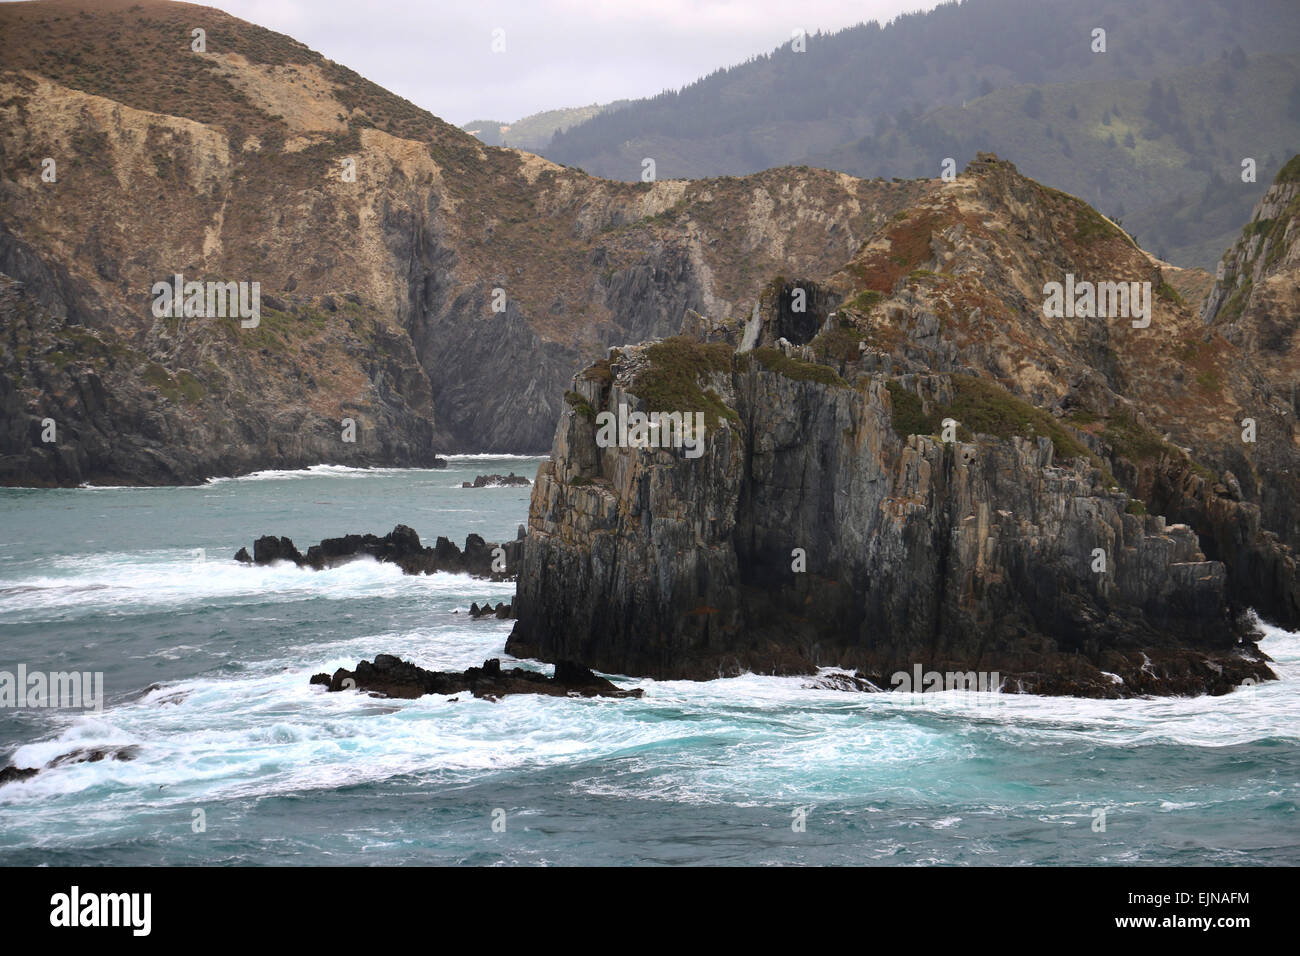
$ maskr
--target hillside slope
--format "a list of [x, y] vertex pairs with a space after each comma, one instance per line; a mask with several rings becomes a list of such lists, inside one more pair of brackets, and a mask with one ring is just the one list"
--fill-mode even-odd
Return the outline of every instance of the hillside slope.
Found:
[[[1079, 195], [1127, 224], [1152, 248], [1179, 265], [1209, 267], [1300, 138], [1300, 8], [1280, 0], [1258, 0], [1244, 8], [1227, 0], [1161, 0], [1140, 4], [1095, 0], [970, 0], [900, 17], [882, 28], [874, 22], [828, 35], [809, 36], [803, 54], [787, 44], [765, 55], [565, 130], [542, 153], [550, 158], [611, 178], [636, 179], [643, 157], [654, 157], [660, 176], [742, 174], [780, 164], [810, 164], [866, 177], [934, 176], [946, 156], [962, 168], [980, 149], [1014, 157], [1036, 179]], [[1242, 158], [1254, 157], [1260, 167], [1256, 183], [1243, 184], [1239, 177]], [[1106, 29], [1106, 52], [1091, 52], [1093, 29]]]
[[557, 131], [569, 128], [611, 109], [618, 109], [630, 101], [621, 100], [605, 104], [594, 104], [589, 106], [549, 110], [529, 115], [511, 123], [486, 120], [478, 120], [463, 124], [461, 128], [477, 138], [486, 145], [511, 147], [534, 152], [538, 152], [548, 146]]
[[[980, 150], [1013, 156], [1026, 175], [1081, 197], [1123, 222], [1123, 226], [1163, 260], [1209, 268], [1235, 238], [1250, 209], [1300, 141], [1300, 54], [1259, 54], [1235, 68], [1227, 57], [1163, 75], [1159, 80], [1118, 80], [1009, 87], [959, 105], [937, 108], [921, 116], [882, 123], [879, 132], [808, 162], [858, 175], [934, 176], [938, 170], [936, 157], [954, 157], [962, 166]], [[1255, 181], [1243, 182], [1241, 164], [1246, 157], [1255, 161]], [[1278, 91], [1297, 90], [1294, 105]]]
[[[50, 2], [0, 5], [0, 27], [7, 39], [0, 61], [0, 272], [22, 285], [13, 299], [42, 305], [38, 333], [10, 336], [3, 359], [9, 408], [24, 410], [6, 425], [4, 482], [192, 481], [212, 474], [313, 462], [429, 464], [435, 450], [538, 451], [548, 446], [569, 375], [608, 346], [673, 331], [687, 306], [721, 313], [750, 309], [767, 277], [785, 267], [829, 275], [866, 235], [922, 186], [871, 184], [833, 173], [791, 169], [735, 180], [625, 184], [599, 180], [524, 153], [489, 147], [287, 38], [207, 8], [164, 2]], [[154, 317], [152, 285], [178, 274], [188, 281], [259, 282], [264, 310], [257, 329], [229, 319]], [[74, 382], [103, 383], [127, 408], [113, 417], [98, 403], [67, 400]], [[57, 441], [30, 443], [48, 417], [58, 422]], [[133, 429], [149, 452], [111, 436]], [[190, 49], [194, 28], [206, 30], [204, 51]], [[356, 425], [352, 443], [343, 439], [345, 417]]]

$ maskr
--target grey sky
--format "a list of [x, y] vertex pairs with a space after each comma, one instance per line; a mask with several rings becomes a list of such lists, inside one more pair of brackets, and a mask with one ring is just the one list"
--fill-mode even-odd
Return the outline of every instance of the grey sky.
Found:
[[[289, 35], [458, 126], [477, 118], [509, 122], [542, 110], [651, 95], [682, 86], [718, 68], [732, 65], [787, 41], [793, 29], [830, 32], [867, 20], [885, 22], [900, 13], [936, 6], [934, 0], [807, 0], [798, 3], [750, 0], [458, 0], [219, 0], [212, 4], [236, 16]], [[505, 30], [505, 53], [491, 52], [493, 29]]]

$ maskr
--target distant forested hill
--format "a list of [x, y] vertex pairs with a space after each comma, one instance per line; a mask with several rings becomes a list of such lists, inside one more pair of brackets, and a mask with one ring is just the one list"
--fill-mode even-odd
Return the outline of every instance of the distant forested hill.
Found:
[[[1300, 142], [1300, 4], [1289, 0], [1012, 0], [969, 0], [899, 17], [884, 27], [872, 22], [832, 34], [811, 34], [801, 54], [790, 43], [740, 65], [718, 71], [679, 91], [669, 91], [557, 132], [543, 155], [598, 175], [628, 180], [639, 178], [643, 157], [654, 157], [658, 178], [743, 174], [776, 165], [807, 163], [872, 177], [937, 175], [946, 156], [960, 168], [981, 148], [1008, 156], [1034, 177], [1073, 192], [1120, 219], [1151, 249], [1182, 265], [1211, 266], [1278, 168]], [[1257, 160], [1256, 183], [1242, 183], [1239, 163], [1247, 157]], [[1106, 52], [1093, 53], [1093, 30], [1105, 29]]]
[[594, 104], [590, 106], [549, 110], [530, 115], [511, 123], [488, 120], [477, 120], [464, 124], [461, 128], [479, 139], [487, 145], [514, 147], [535, 152], [547, 146], [556, 132], [581, 123], [605, 111], [621, 108], [630, 101], [622, 100], [607, 104]]

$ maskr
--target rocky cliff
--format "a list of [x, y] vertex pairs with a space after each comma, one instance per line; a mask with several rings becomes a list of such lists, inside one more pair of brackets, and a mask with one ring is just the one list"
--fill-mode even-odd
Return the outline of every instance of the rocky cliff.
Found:
[[[1016, 690], [1098, 696], [1215, 691], [1271, 675], [1231, 599], [1224, 564], [1206, 559], [1191, 528], [1133, 512], [1127, 493], [1106, 489], [1101, 471], [1079, 447], [1070, 461], [1060, 460], [1051, 437], [997, 439], [983, 434], [948, 443], [897, 424], [909, 396], [951, 408], [959, 391], [989, 402], [977, 380], [871, 374], [852, 385], [774, 349], [728, 358], [723, 349], [673, 339], [671, 347], [710, 364], [699, 382], [732, 412], [718, 417], [699, 461], [672, 449], [598, 447], [594, 422], [575, 407], [557, 430], [554, 460], [541, 468], [533, 500], [509, 652], [549, 659], [575, 659], [609, 672], [704, 679], [749, 670], [802, 674], [821, 664], [852, 667], [883, 687], [895, 670], [996, 671]], [[646, 408], [636, 382], [671, 356], [653, 346], [621, 350], [609, 384], [578, 378], [574, 389], [592, 409]]]
[[[1120, 229], [1076, 199], [1035, 184], [994, 156], [981, 156], [958, 180], [932, 189], [873, 232], [846, 266], [824, 281], [775, 278], [749, 322], [688, 314], [683, 337], [616, 351], [574, 379], [552, 453], [534, 488], [510, 651], [630, 673], [703, 678], [745, 669], [796, 673], [827, 663], [854, 667], [876, 683], [911, 667], [999, 672], [1013, 689], [1106, 696], [1225, 691], [1242, 680], [1271, 673], [1251, 642], [1247, 608], [1285, 626], [1300, 626], [1294, 495], [1297, 449], [1294, 406], [1277, 400], [1268, 360], [1253, 340], [1228, 338], [1184, 298], [1211, 283], [1149, 257]], [[705, 413], [712, 423], [700, 458], [676, 449], [598, 442], [600, 413], [620, 408]], [[1077, 281], [1133, 288], [1135, 309], [1056, 315], [1045, 305], [1051, 284]]]
[[[1208, 286], [1203, 276], [1176, 269], [1142, 251], [1128, 235], [1081, 201], [1022, 177], [1012, 164], [984, 154], [962, 175], [903, 212], [872, 236], [830, 283], [843, 297], [835, 326], [808, 343], [825, 362], [851, 362], [858, 342], [863, 363], [895, 372], [975, 372], [1005, 386], [1018, 398], [1048, 413], [1051, 427], [1063, 429], [1106, 463], [1115, 483], [1153, 512], [1194, 526], [1209, 557], [1223, 561], [1242, 599], [1281, 624], [1300, 624], [1300, 593], [1293, 581], [1294, 549], [1300, 546], [1300, 435], [1292, 393], [1296, 367], [1279, 360], [1260, 337], [1240, 334], [1221, 320], [1207, 324], [1193, 297]], [[1045, 315], [1048, 284], [1121, 284], [1145, 290], [1149, 314]], [[1300, 309], [1279, 302], [1274, 322], [1296, 322]], [[1278, 232], [1287, 232], [1295, 209], [1276, 220]]]
[[[1300, 243], [1300, 157], [1293, 158], [1283, 167], [1237, 240], [1220, 261], [1218, 277], [1202, 308], [1202, 318], [1210, 333], [1222, 338], [1233, 349], [1249, 355], [1254, 370], [1253, 383], [1257, 398], [1252, 413], [1259, 429], [1284, 421], [1292, 424], [1300, 413]], [[1295, 442], [1279, 441], [1276, 429], [1262, 432], [1253, 446], [1258, 464], [1245, 470], [1246, 480], [1257, 487], [1265, 525], [1273, 528], [1295, 547], [1300, 535], [1300, 470], [1296, 469]]]
[[[175, 482], [266, 467], [317, 463], [419, 465], [439, 450], [542, 451], [548, 446], [571, 374], [614, 345], [675, 333], [688, 307], [714, 315], [748, 314], [770, 277], [785, 270], [826, 277], [854, 253], [866, 235], [928, 188], [925, 184], [871, 182], [803, 167], [701, 182], [613, 183], [514, 150], [489, 147], [290, 39], [208, 8], [154, 0], [0, 5], [0, 273], [7, 277], [0, 397], [6, 409], [3, 483]], [[187, 281], [260, 283], [263, 315], [255, 328], [229, 318], [154, 316], [151, 288], [178, 273]], [[57, 422], [57, 442], [38, 439], [46, 418]], [[194, 29], [205, 30], [203, 49], [194, 49]]]

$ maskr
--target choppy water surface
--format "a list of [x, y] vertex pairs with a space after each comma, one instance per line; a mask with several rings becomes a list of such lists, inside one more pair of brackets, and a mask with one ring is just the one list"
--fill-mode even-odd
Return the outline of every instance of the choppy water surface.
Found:
[[[535, 475], [538, 458], [456, 457], [446, 471], [327, 468], [260, 474], [186, 489], [0, 490], [0, 670], [103, 671], [107, 701], [102, 713], [0, 709], [0, 758], [34, 767], [81, 748], [134, 745], [137, 759], [64, 765], [0, 790], [0, 862], [12, 864], [498, 863], [1293, 864], [1300, 862], [1300, 637], [1271, 628], [1265, 644], [1284, 680], [1221, 698], [1104, 701], [974, 694], [868, 695], [808, 689], [803, 679], [753, 676], [703, 683], [616, 679], [647, 691], [640, 701], [511, 696], [495, 704], [466, 697], [389, 701], [308, 686], [309, 676], [391, 651], [427, 667], [460, 669], [503, 653], [510, 622], [467, 619], [469, 602], [509, 600], [512, 587], [455, 575], [412, 577], [368, 560], [325, 571], [236, 565], [231, 555], [263, 533], [285, 534], [303, 548], [324, 537], [410, 525], [423, 536], [510, 538], [526, 517], [529, 488], [460, 489], [459, 483], [487, 471]], [[505, 832], [492, 829], [496, 810], [505, 810]]]

